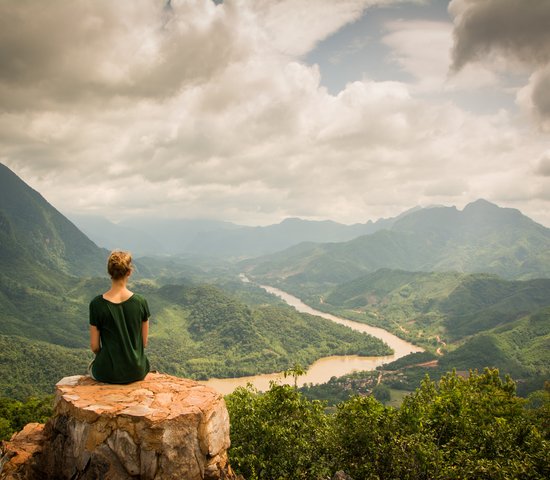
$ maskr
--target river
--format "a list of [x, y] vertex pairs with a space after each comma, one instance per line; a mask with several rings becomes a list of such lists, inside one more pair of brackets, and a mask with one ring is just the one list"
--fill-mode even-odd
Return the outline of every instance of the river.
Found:
[[[300, 299], [274, 287], [260, 285], [264, 290], [279, 297], [300, 312], [316, 315], [330, 320], [336, 323], [347, 326], [359, 332], [364, 332], [381, 339], [391, 347], [395, 353], [387, 356], [361, 356], [353, 355], [324, 357], [313, 363], [305, 374], [298, 378], [298, 386], [311, 383], [315, 384], [328, 382], [334, 376], [342, 376], [356, 371], [367, 370], [372, 370], [383, 364], [391, 362], [410, 353], [423, 351], [423, 349], [396, 336], [381, 328], [374, 327], [361, 323], [341, 318], [334, 315], [316, 310], [303, 303]], [[289, 384], [294, 382], [294, 378], [284, 378], [283, 373], [272, 373], [244, 377], [219, 379], [215, 378], [200, 382], [213, 388], [225, 395], [230, 393], [240, 386], [246, 386], [249, 382], [260, 391], [268, 390], [271, 380]]]

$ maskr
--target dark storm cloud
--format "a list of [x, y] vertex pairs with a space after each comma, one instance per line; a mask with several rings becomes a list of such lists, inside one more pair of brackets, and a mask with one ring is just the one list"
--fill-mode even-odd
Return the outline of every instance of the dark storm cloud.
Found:
[[49, 0], [48, 2], [0, 2], [0, 104], [4, 110], [46, 108], [59, 102], [69, 103], [78, 99], [80, 103], [99, 98], [164, 98], [177, 92], [184, 83], [197, 82], [208, 78], [220, 71], [231, 61], [239, 57], [239, 45], [223, 16], [232, 13], [227, 9], [217, 15], [213, 2], [203, 2], [204, 18], [210, 18], [206, 25], [191, 24], [186, 20], [189, 6], [183, 3], [165, 8], [165, 3], [148, 1], [116, 2], [99, 0], [94, 2]]
[[469, 62], [480, 60], [487, 55], [494, 52], [503, 54], [523, 62], [535, 65], [543, 65], [550, 62], [550, 0], [454, 0], [449, 7], [451, 13], [455, 15], [455, 21], [453, 57], [453, 68], [458, 71]]
[[523, 109], [529, 112], [542, 131], [550, 133], [550, 100], [548, 95], [550, 84], [550, 0], [453, 0], [449, 6], [449, 11], [454, 17], [454, 46], [452, 52], [452, 70], [457, 72], [469, 63], [502, 58], [518, 62], [533, 70], [529, 83], [518, 96], [518, 102]]

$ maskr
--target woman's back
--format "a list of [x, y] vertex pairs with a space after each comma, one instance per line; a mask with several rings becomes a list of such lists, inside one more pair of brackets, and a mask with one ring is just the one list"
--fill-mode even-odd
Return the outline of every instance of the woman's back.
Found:
[[91, 340], [91, 347], [96, 356], [91, 367], [91, 374], [97, 380], [108, 383], [129, 383], [143, 379], [150, 369], [149, 362], [144, 351], [147, 342], [148, 322], [150, 314], [147, 302], [141, 295], [135, 294], [125, 287], [132, 270], [130, 253], [125, 252], [113, 252], [109, 258], [108, 268], [112, 281], [112, 288], [104, 294], [96, 296], [90, 303], [89, 317]]

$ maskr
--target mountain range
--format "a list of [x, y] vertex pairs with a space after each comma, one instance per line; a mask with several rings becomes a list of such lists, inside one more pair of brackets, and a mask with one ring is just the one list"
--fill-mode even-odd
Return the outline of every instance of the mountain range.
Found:
[[108, 249], [120, 248], [121, 244], [137, 255], [155, 255], [162, 254], [177, 255], [188, 254], [229, 259], [249, 258], [276, 252], [306, 241], [329, 242], [343, 242], [390, 227], [398, 220], [418, 208], [413, 208], [396, 217], [379, 219], [374, 222], [370, 220], [363, 224], [347, 225], [328, 220], [324, 221], [314, 221], [297, 218], [288, 218], [277, 224], [265, 226], [244, 226], [222, 221], [194, 219], [133, 218], [114, 223], [102, 217], [83, 215], [69, 215], [76, 225], [97, 244]]
[[510, 279], [550, 278], [550, 229], [538, 224], [514, 209], [500, 207], [485, 200], [478, 200], [469, 204], [461, 211], [453, 207], [435, 207], [414, 211], [398, 219], [389, 228], [342, 243], [303, 243], [274, 254], [242, 262], [242, 266], [252, 276], [262, 281], [278, 283], [297, 292], [305, 288], [324, 290], [329, 286], [345, 282], [382, 268], [387, 268], [414, 271], [435, 271], [482, 272], [495, 274]]

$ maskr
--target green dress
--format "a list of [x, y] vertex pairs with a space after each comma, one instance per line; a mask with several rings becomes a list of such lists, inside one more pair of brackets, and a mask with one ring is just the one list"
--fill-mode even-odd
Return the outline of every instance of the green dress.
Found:
[[147, 302], [143, 297], [134, 293], [130, 298], [120, 303], [114, 303], [104, 299], [102, 295], [96, 296], [90, 303], [89, 310], [90, 314], [89, 319], [90, 324], [96, 326], [100, 332], [101, 350], [96, 356], [91, 371], [94, 378], [101, 382], [121, 384], [142, 380], [150, 370], [150, 365], [144, 351], [142, 335], [142, 322], [148, 321], [150, 314]]

